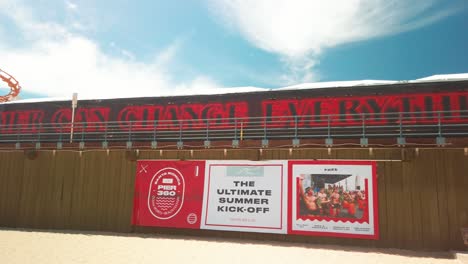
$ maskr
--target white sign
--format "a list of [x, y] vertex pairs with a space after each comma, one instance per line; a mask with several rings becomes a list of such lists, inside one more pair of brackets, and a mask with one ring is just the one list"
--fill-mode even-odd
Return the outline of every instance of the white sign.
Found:
[[205, 174], [206, 172], [205, 182], [201, 228], [205, 229], [276, 233], [287, 233], [287, 161], [206, 161]]

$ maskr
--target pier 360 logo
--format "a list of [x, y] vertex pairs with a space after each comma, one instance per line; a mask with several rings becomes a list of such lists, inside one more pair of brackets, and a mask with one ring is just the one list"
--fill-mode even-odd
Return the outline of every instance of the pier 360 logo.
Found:
[[154, 175], [150, 183], [148, 199], [148, 209], [154, 217], [165, 220], [174, 217], [181, 209], [184, 201], [185, 185], [184, 177], [177, 169], [168, 167], [160, 170]]

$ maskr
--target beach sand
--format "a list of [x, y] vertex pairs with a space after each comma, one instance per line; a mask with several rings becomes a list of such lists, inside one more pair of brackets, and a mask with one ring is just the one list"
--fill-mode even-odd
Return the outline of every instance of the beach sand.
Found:
[[37, 264], [66, 263], [182, 263], [267, 263], [271, 264], [280, 263], [318, 263], [322, 264], [333, 263], [353, 264], [380, 263], [386, 264], [421, 263], [448, 264], [464, 263], [464, 261], [456, 258], [449, 252], [420, 252], [392, 249], [377, 249], [282, 242], [272, 242], [215, 238], [202, 238], [181, 236], [107, 233], [92, 232], [80, 233], [72, 231], [47, 231], [2, 229], [0, 233], [0, 263], [33, 263]]

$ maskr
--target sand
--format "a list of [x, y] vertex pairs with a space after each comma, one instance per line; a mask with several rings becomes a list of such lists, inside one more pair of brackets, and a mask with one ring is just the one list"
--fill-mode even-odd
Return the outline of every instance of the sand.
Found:
[[80, 233], [64, 231], [46, 231], [16, 230], [2, 229], [0, 233], [0, 263], [33, 263], [37, 264], [64, 263], [180, 263], [267, 263], [271, 264], [280, 263], [341, 263], [351, 264], [382, 263], [386, 264], [421, 263], [449, 264], [464, 263], [464, 261], [456, 258], [450, 253], [417, 252], [392, 249], [373, 249], [353, 247], [327, 246], [305, 244], [240, 240], [213, 238], [203, 238], [161, 235], [156, 234], [152, 235], [101, 233]]

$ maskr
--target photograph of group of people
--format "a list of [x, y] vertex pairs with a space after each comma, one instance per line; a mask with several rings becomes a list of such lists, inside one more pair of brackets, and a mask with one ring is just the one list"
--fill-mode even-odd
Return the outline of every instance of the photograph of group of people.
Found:
[[368, 204], [366, 186], [363, 179], [356, 175], [322, 174], [302, 174], [297, 177], [298, 214], [303, 217], [343, 218], [358, 219], [368, 219]]

